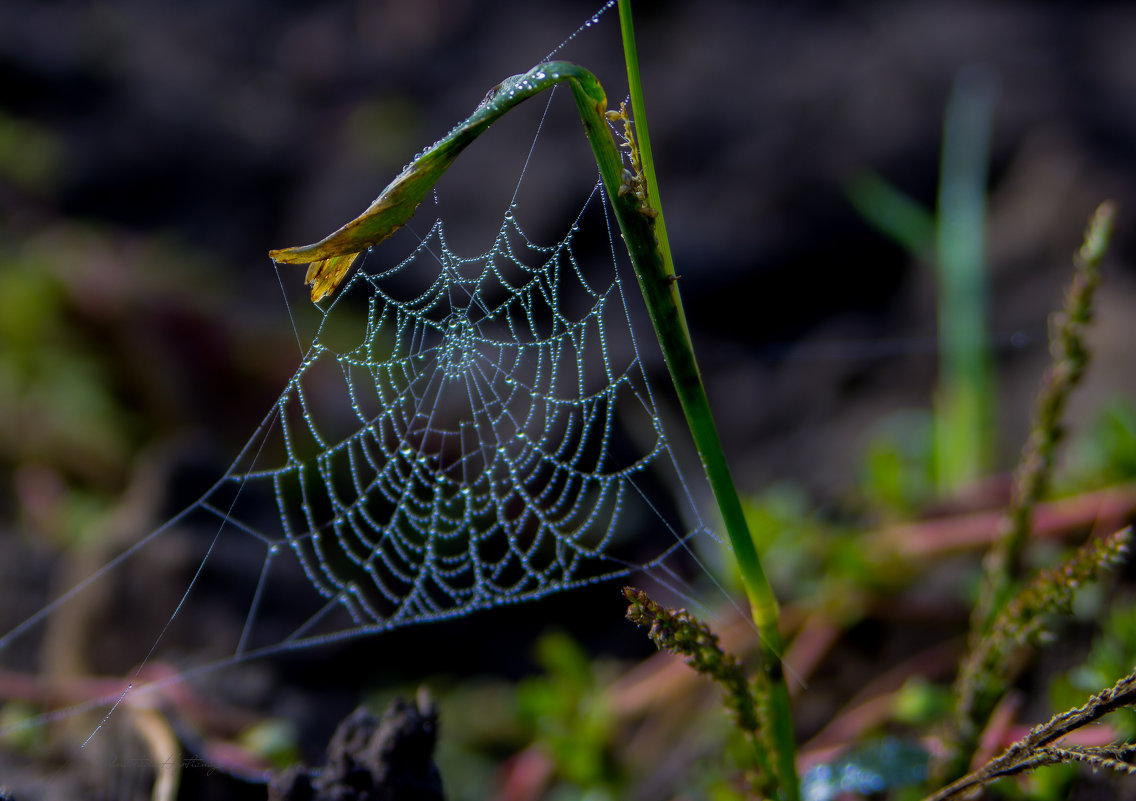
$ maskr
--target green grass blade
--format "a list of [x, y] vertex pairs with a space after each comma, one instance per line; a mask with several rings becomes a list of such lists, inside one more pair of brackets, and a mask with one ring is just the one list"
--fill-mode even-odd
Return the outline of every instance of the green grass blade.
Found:
[[936, 219], [922, 205], [897, 189], [874, 172], [866, 172], [855, 177], [849, 184], [846, 191], [849, 201], [864, 219], [915, 257], [927, 256], [935, 239]]
[[[799, 799], [799, 785], [795, 763], [795, 740], [789, 696], [782, 668], [778, 604], [755, 548], [724, 453], [695, 357], [680, 298], [651, 153], [629, 0], [619, 0], [621, 27], [640, 160], [651, 210], [643, 210], [634, 192], [618, 193], [618, 180], [614, 191], [606, 172], [604, 176], [672, 381], [718, 506], [748, 597], [761, 641], [763, 679], [758, 690], [764, 692], [768, 731], [764, 733], [772, 753], [781, 796], [788, 801]], [[605, 142], [592, 142], [599, 161], [599, 150], [615, 146], [609, 133]]]
[[936, 402], [936, 438], [937, 482], [941, 490], [956, 491], [979, 478], [988, 466], [992, 452], [993, 408], [993, 370], [987, 343], [987, 284], [985, 260], [986, 187], [995, 89], [994, 80], [986, 71], [975, 68], [961, 72], [950, 95], [945, 118], [937, 217], [936, 241], [939, 309], [940, 377]]

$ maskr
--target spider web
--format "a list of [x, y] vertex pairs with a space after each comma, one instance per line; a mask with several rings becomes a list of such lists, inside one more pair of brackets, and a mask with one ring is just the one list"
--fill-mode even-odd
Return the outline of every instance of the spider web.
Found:
[[[697, 534], [706, 533], [663, 427], [632, 323], [639, 289], [625, 283], [603, 186], [597, 182], [563, 240], [546, 246], [528, 237], [510, 207], [486, 252], [462, 257], [448, 245], [445, 224], [439, 217], [405, 257], [391, 265], [372, 252], [319, 317], [320, 323], [301, 363], [236, 461], [200, 499], [1, 638], [0, 652], [100, 582], [114, 581], [141, 552], [173, 537], [199, 550], [175, 607], [149, 609], [147, 600], [135, 601], [130, 626], [154, 631], [150, 651], [128, 657], [135, 666], [127, 691], [44, 716], [54, 718], [101, 706], [116, 707], [128, 694], [269, 655], [517, 603], [638, 571], [670, 570], [663, 561]], [[598, 229], [606, 239], [607, 257], [585, 265], [577, 254], [576, 237]], [[218, 621], [211, 594], [220, 583], [228, 600], [243, 609], [239, 631]], [[154, 680], [144, 669], [158, 657], [174, 659], [178, 674]]]
[[[528, 237], [514, 211], [527, 160], [510, 205], [484, 252], [464, 257], [448, 244], [445, 224], [439, 216], [403, 258], [391, 260], [387, 245], [366, 254], [350, 279], [319, 312], [319, 325], [296, 370], [235, 462], [201, 498], [0, 638], [0, 653], [100, 582], [115, 581], [141, 552], [174, 538], [199, 549], [172, 610], [134, 600], [131, 626], [153, 632], [149, 651], [127, 657], [135, 667], [126, 690], [47, 715], [45, 719], [110, 705], [108, 717], [127, 694], [266, 656], [517, 603], [639, 571], [675, 578], [664, 561], [696, 535], [710, 532], [701, 520], [662, 423], [632, 322], [643, 314], [637, 286], [624, 280], [624, 265], [601, 182], [597, 182], [562, 239], [548, 246]], [[220, 622], [212, 601], [217, 585], [241, 611], [237, 626]], [[144, 669], [172, 644], [178, 674], [154, 680]], [[585, 234], [604, 243], [584, 261], [577, 240]]]
[[[627, 295], [617, 270], [600, 282], [587, 279], [573, 249], [579, 218], [563, 241], [547, 247], [529, 240], [510, 209], [487, 252], [461, 258], [446, 243], [445, 225], [438, 219], [409, 256], [391, 267], [358, 271], [326, 313], [312, 346], [275, 406], [279, 453], [258, 452], [248, 470], [238, 464], [215, 491], [218, 496], [270, 487], [280, 522], [275, 532], [239, 522], [229, 507], [211, 498], [204, 504], [226, 524], [235, 524], [266, 546], [262, 581], [267, 581], [277, 560], [292, 559], [326, 603], [321, 613], [339, 606], [349, 614], [353, 633], [459, 616], [489, 606], [527, 600], [645, 567], [624, 552], [636, 550], [622, 525], [629, 506], [644, 507], [648, 470], [674, 462], [633, 336]], [[353, 303], [366, 309], [357, 325], [331, 326]], [[606, 202], [598, 183], [580, 215]], [[322, 615], [317, 615], [291, 639], [304, 635]], [[246, 627], [239, 650], [247, 646], [250, 629]]]

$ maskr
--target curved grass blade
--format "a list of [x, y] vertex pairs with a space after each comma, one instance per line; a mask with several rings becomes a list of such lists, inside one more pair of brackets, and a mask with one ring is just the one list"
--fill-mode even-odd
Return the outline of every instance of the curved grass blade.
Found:
[[600, 106], [600, 113], [606, 108], [606, 98], [598, 82], [589, 71], [568, 62], [550, 62], [536, 66], [526, 73], [509, 77], [491, 91], [471, 116], [451, 130], [446, 136], [424, 151], [393, 180], [361, 215], [317, 243], [269, 251], [270, 257], [279, 263], [311, 265], [305, 278], [314, 303], [334, 292], [360, 253], [386, 239], [409, 220], [431, 189], [462, 151], [494, 122], [521, 102], [565, 80], [571, 79], [588, 85], [587, 92]]

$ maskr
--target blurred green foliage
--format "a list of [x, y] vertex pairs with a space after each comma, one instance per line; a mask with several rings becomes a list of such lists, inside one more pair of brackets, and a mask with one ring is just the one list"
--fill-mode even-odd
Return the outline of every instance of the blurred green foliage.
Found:
[[1070, 490], [1097, 487], [1133, 480], [1136, 476], [1136, 403], [1127, 398], [1114, 398], [1103, 405], [1078, 434], [1070, 446], [1065, 481]]
[[866, 591], [885, 590], [906, 579], [909, 571], [901, 565], [897, 565], [891, 555], [877, 552], [865, 545], [860, 522], [854, 516], [846, 519], [825, 515], [801, 487], [787, 483], [778, 483], [745, 500], [744, 507], [747, 521], [758, 549], [769, 555], [772, 581], [785, 601], [806, 601], [812, 606], [828, 608], [847, 624], [859, 615], [857, 601]]
[[[449, 797], [457, 801], [473, 801], [490, 797], [499, 787], [503, 761], [535, 746], [549, 762], [551, 772], [541, 780], [549, 789], [541, 798], [610, 800], [620, 798], [629, 778], [618, 763], [619, 756], [615, 721], [604, 692], [616, 674], [616, 665], [595, 659], [571, 636], [560, 630], [549, 630], [536, 641], [533, 655], [539, 672], [516, 682], [503, 679], [469, 678], [456, 683], [442, 675], [429, 683], [442, 713], [443, 735], [438, 744], [437, 761], [443, 775]], [[387, 688], [368, 699], [368, 707], [382, 710], [395, 695], [412, 693], [413, 688]]]
[[18, 189], [35, 194], [47, 193], [57, 181], [64, 167], [64, 146], [52, 131], [36, 123], [10, 116], [0, 109], [0, 184], [9, 183]]
[[294, 722], [279, 718], [270, 718], [259, 721], [241, 732], [237, 740], [240, 746], [252, 753], [264, 757], [275, 769], [282, 770], [297, 763], [300, 759], [298, 743], [299, 732]]
[[44, 726], [34, 725], [42, 713], [41, 709], [29, 703], [19, 700], [12, 700], [0, 705], [0, 729], [4, 734], [0, 742], [7, 748], [31, 754], [39, 753], [48, 741], [48, 733]]
[[950, 689], [930, 682], [920, 676], [913, 676], [907, 680], [896, 695], [893, 704], [893, 717], [898, 722], [910, 726], [932, 726], [942, 719], [952, 706], [953, 701]]
[[[986, 210], [986, 188], [996, 86], [995, 77], [983, 68], [971, 67], [959, 71], [945, 109], [937, 204], [933, 213], [874, 173], [864, 172], [847, 186], [848, 201], [869, 224], [904, 248], [914, 259], [933, 262], [937, 281], [939, 377], [935, 393], [931, 458], [933, 484], [939, 494], [949, 495], [976, 481], [989, 469], [995, 449], [993, 367], [987, 341]], [[881, 469], [888, 470], [887, 457], [900, 455], [884, 451], [874, 455]], [[893, 487], [890, 491], [902, 493], [903, 487]]]
[[1017, 780], [1005, 779], [992, 784], [991, 789], [1000, 796], [1015, 799], [1028, 799], [1032, 801], [1063, 801], [1069, 799], [1073, 783], [1081, 772], [1079, 767], [1073, 764], [1057, 764], [1043, 767]]
[[[100, 530], [109, 511], [120, 501], [137, 454], [150, 443], [184, 427], [181, 371], [185, 369], [172, 348], [194, 349], [176, 338], [208, 330], [220, 337], [217, 270], [189, 246], [160, 234], [142, 234], [66, 217], [52, 206], [68, 158], [64, 141], [35, 123], [0, 114], [0, 470], [5, 477], [0, 497], [12, 497], [33, 540], [70, 547]], [[175, 334], [154, 330], [168, 324]]]
[[536, 658], [545, 675], [524, 680], [517, 690], [517, 703], [522, 719], [532, 727], [533, 741], [545, 748], [555, 762], [559, 776], [588, 793], [588, 799], [614, 798], [619, 779], [609, 752], [613, 743], [612, 718], [592, 661], [580, 645], [563, 632], [550, 632], [541, 637], [536, 646]]
[[[121, 465], [127, 454], [129, 418], [109, 388], [113, 385], [104, 360], [105, 344], [83, 335], [75, 324], [69, 289], [57, 261], [51, 234], [34, 236], [22, 226], [27, 221], [6, 213], [0, 217], [0, 465], [13, 469], [30, 463], [49, 465], [94, 484]], [[64, 148], [52, 133], [37, 124], [0, 113], [0, 194], [18, 210], [29, 205], [20, 198], [48, 193], [64, 166]], [[61, 517], [68, 518], [67, 530], [76, 531], [96, 503], [89, 495], [66, 499]]]
[[826, 548], [829, 527], [818, 516], [810, 498], [800, 486], [785, 482], [780, 482], [769, 486], [760, 493], [744, 500], [743, 505], [747, 524], [756, 547], [766, 558], [769, 565], [770, 578], [782, 598], [813, 596], [816, 590], [816, 583], [822, 579], [822, 574], [818, 567], [827, 559]]
[[79, 543], [98, 528], [125, 489], [136, 455], [148, 444], [181, 429], [184, 398], [180, 393], [182, 366], [172, 349], [179, 341], [150, 328], [167, 320], [190, 331], [208, 329], [216, 294], [205, 282], [202, 260], [185, 247], [158, 236], [140, 237], [92, 224], [61, 222], [31, 231], [10, 229], [8, 220], [0, 223], [0, 349], [0, 467], [12, 478], [2, 491], [15, 493], [31, 530], [64, 546]]
[[113, 379], [105, 359], [105, 343], [84, 336], [71, 318], [67, 289], [44, 255], [28, 247], [4, 248], [8, 256], [0, 256], [0, 456], [10, 463], [66, 461], [64, 467], [92, 480], [123, 463], [130, 439], [130, 416], [112, 394]]
[[[1105, 619], [1085, 661], [1053, 679], [1049, 688], [1050, 701], [1055, 713], [1081, 704], [1087, 696], [1110, 686], [1131, 671], [1136, 662], [1136, 601], [1130, 600], [1114, 603]], [[1136, 710], [1125, 708], [1110, 715], [1109, 722], [1118, 728], [1116, 740], [1128, 740], [1136, 736]]]
[[912, 410], [892, 414], [880, 420], [872, 429], [864, 450], [863, 462], [859, 472], [858, 490], [869, 511], [884, 520], [908, 520], [934, 498], [936, 493], [934, 443], [934, 419], [928, 411]]

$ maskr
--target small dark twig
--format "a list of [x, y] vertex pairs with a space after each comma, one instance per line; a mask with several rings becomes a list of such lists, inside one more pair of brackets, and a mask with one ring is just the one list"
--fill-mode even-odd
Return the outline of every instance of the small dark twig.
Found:
[[1136, 755], [1136, 745], [1120, 744], [1101, 747], [1067, 746], [1050, 745], [1074, 731], [1092, 723], [1119, 709], [1136, 705], [1136, 670], [1109, 688], [1091, 697], [1084, 705], [1056, 715], [1047, 722], [1032, 729], [1020, 740], [1008, 748], [1005, 752], [982, 767], [928, 797], [923, 801], [941, 801], [974, 791], [999, 778], [1024, 773], [1044, 765], [1081, 762], [1097, 769], [1104, 768], [1129, 775], [1136, 774], [1136, 766], [1129, 761]]
[[329, 743], [327, 762], [323, 768], [315, 771], [296, 766], [272, 778], [269, 785], [269, 801], [444, 801], [441, 778], [432, 758], [438, 731], [438, 711], [426, 691], [421, 689], [414, 703], [395, 698], [381, 718], [361, 707], [341, 722]]

